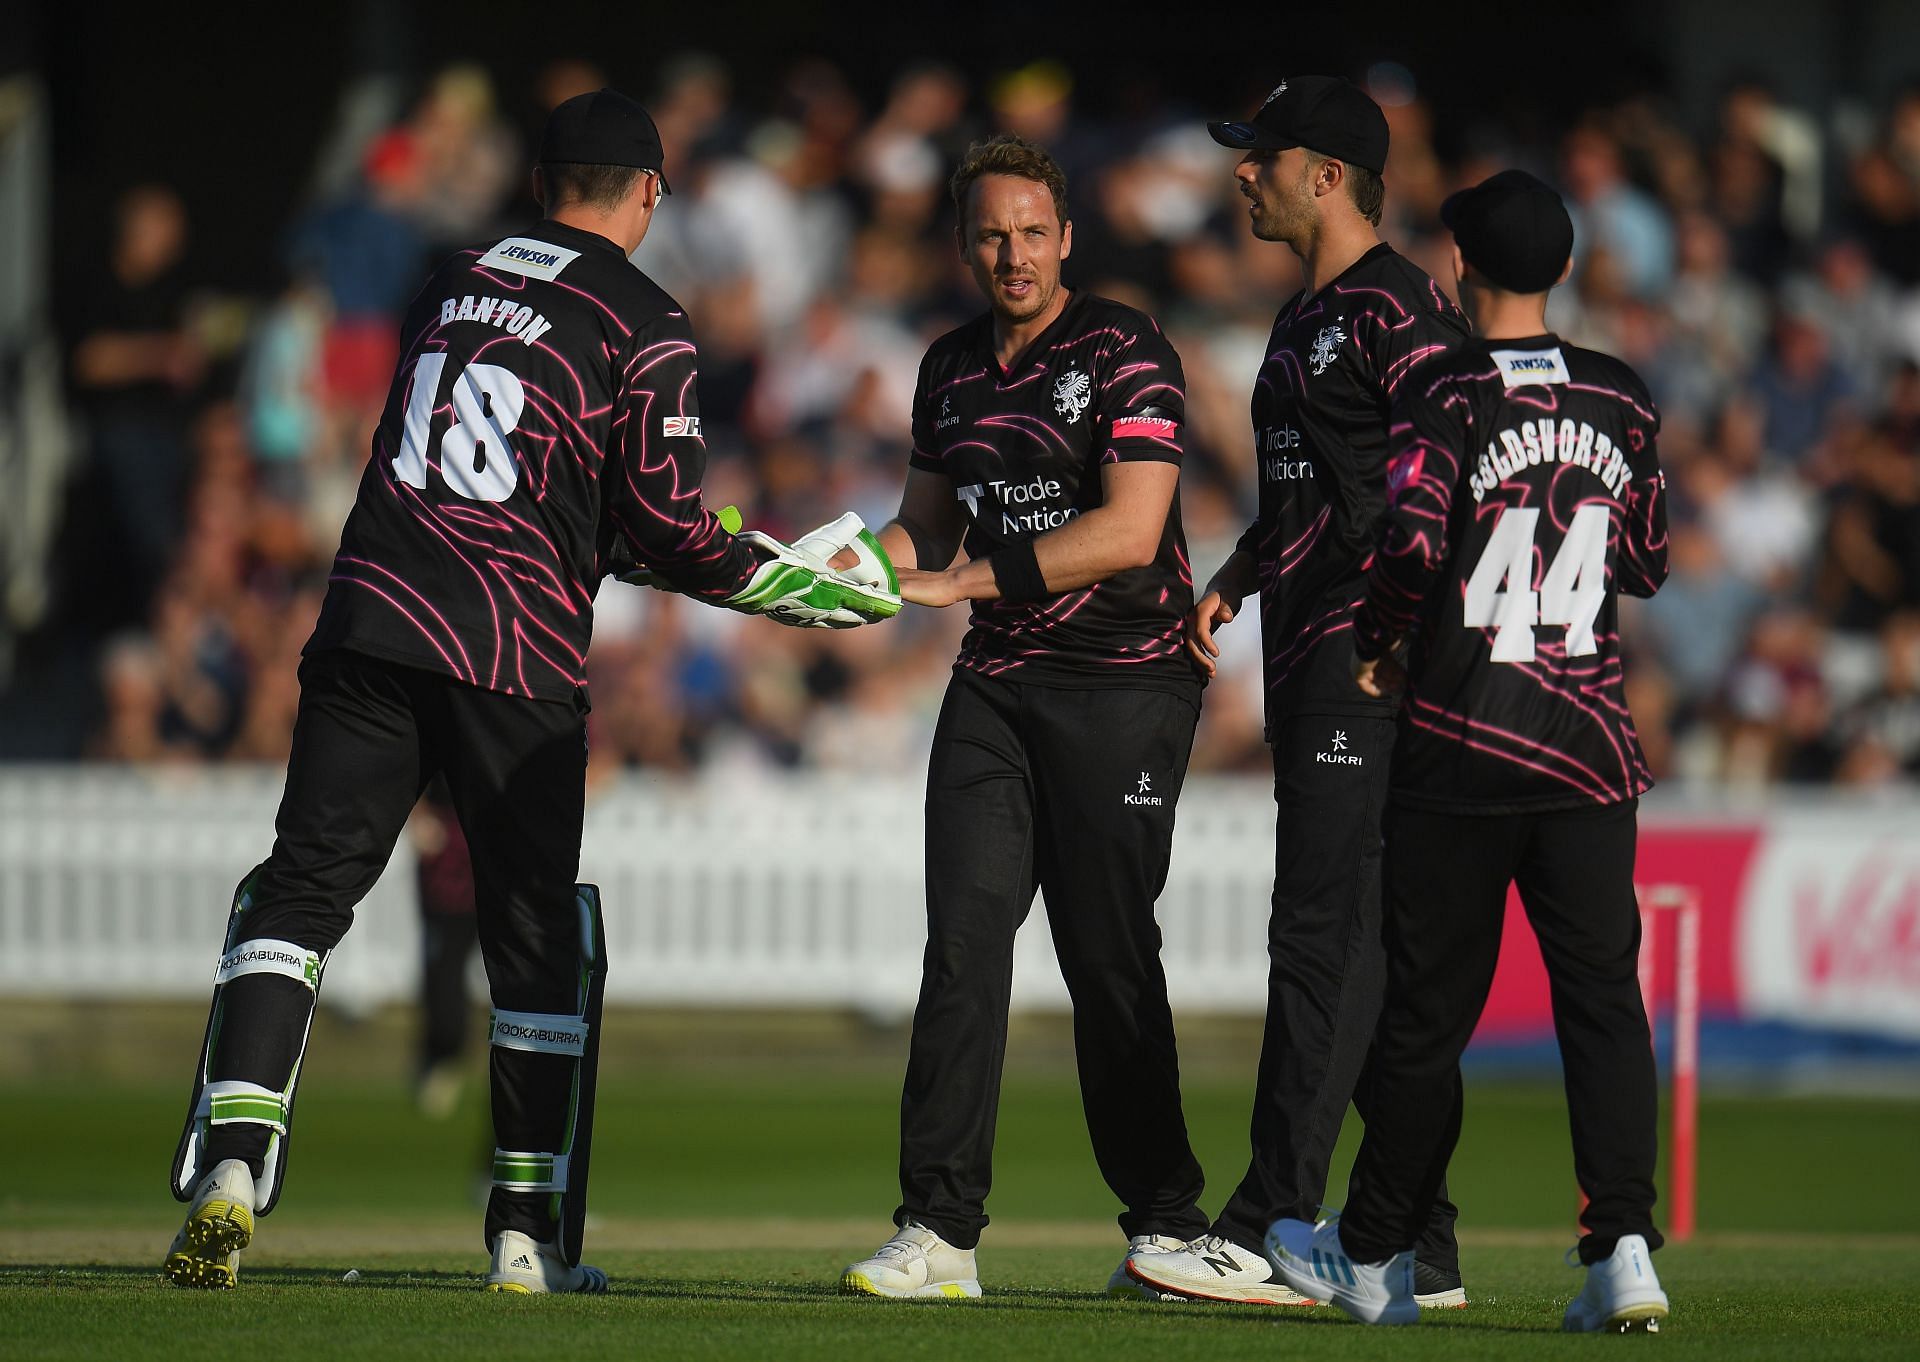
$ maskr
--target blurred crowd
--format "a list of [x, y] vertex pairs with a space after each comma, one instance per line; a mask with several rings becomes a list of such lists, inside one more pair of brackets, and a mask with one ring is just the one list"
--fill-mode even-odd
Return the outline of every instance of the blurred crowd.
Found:
[[[1880, 784], [1920, 779], [1920, 89], [1861, 120], [1826, 125], [1751, 82], [1730, 87], [1710, 127], [1685, 128], [1655, 99], [1599, 108], [1531, 143], [1505, 127], [1453, 127], [1403, 67], [1376, 66], [1367, 79], [1393, 125], [1384, 237], [1450, 286], [1449, 242], [1436, 213], [1447, 191], [1514, 163], [1562, 185], [1577, 220], [1576, 272], [1550, 313], [1562, 336], [1627, 358], [1660, 402], [1673, 522], [1671, 581], [1656, 600], [1628, 608], [1632, 707], [1657, 773], [1712, 781]], [[1180, 495], [1197, 573], [1211, 572], [1252, 511], [1247, 400], [1275, 308], [1299, 285], [1288, 249], [1251, 240], [1230, 176], [1234, 155], [1209, 141], [1202, 119], [1247, 112], [1120, 99], [1125, 114], [1094, 119], [1066, 67], [1044, 61], [979, 80], [939, 64], [901, 69], [882, 100], [862, 100], [841, 70], [810, 60], [749, 101], [719, 60], [690, 54], [667, 63], [644, 96], [659, 122], [674, 189], [635, 260], [687, 305], [700, 336], [710, 504], [739, 503], [750, 524], [796, 533], [852, 507], [876, 525], [892, 514], [903, 477], [916, 364], [927, 342], [980, 309], [954, 249], [946, 175], [971, 138], [1012, 129], [1051, 147], [1068, 173], [1075, 234], [1067, 281], [1153, 312], [1187, 369], [1189, 454]], [[73, 402], [86, 430], [85, 537], [114, 546], [113, 567], [76, 586], [98, 644], [98, 715], [85, 755], [102, 760], [279, 760], [286, 752], [297, 693], [295, 669], [396, 359], [396, 320], [438, 254], [531, 218], [526, 158], [545, 108], [606, 78], [587, 63], [550, 65], [516, 124], [484, 70], [443, 70], [385, 125], [344, 134], [336, 172], [286, 226], [286, 285], [273, 297], [238, 297], [225, 280], [184, 277], [193, 218], [222, 210], [150, 184], [125, 192], [93, 294], [60, 298]], [[847, 635], [785, 630], [615, 584], [602, 591], [592, 665], [594, 770], [801, 767], [901, 770], [919, 761], [965, 616], [927, 610]], [[1208, 696], [1195, 769], [1263, 769], [1255, 623], [1224, 634], [1228, 668]]]

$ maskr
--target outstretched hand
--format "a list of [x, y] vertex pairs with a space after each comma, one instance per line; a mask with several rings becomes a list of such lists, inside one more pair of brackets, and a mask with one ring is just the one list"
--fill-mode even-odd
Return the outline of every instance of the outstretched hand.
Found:
[[955, 576], [951, 571], [937, 571], [933, 572], [902, 568], [897, 570], [900, 597], [905, 601], [926, 607], [941, 608], [951, 605], [962, 599]]
[[1234, 619], [1237, 612], [1237, 602], [1230, 602], [1218, 589], [1206, 593], [1189, 611], [1185, 623], [1185, 641], [1188, 652], [1210, 679], [1216, 674], [1220, 649], [1213, 636], [1216, 628]]

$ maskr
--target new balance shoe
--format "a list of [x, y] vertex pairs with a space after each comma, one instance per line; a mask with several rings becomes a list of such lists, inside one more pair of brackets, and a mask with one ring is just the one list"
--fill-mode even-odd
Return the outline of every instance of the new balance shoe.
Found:
[[1448, 1271], [1437, 1268], [1416, 1258], [1413, 1275], [1415, 1301], [1422, 1308], [1464, 1308], [1468, 1302], [1459, 1270]]
[[1171, 1236], [1155, 1235], [1136, 1235], [1129, 1238], [1128, 1252], [1111, 1275], [1105, 1288], [1107, 1296], [1160, 1301], [1182, 1301], [1189, 1298], [1149, 1286], [1130, 1275], [1127, 1264], [1136, 1256], [1179, 1252], [1187, 1247], [1187, 1242]]
[[840, 1279], [841, 1293], [892, 1298], [926, 1298], [971, 1299], [981, 1296], [974, 1250], [957, 1248], [923, 1226], [908, 1221], [871, 1256], [845, 1268]]
[[1177, 1250], [1130, 1255], [1123, 1265], [1129, 1277], [1160, 1294], [1160, 1298], [1177, 1297], [1192, 1300], [1294, 1306], [1313, 1305], [1316, 1300], [1302, 1295], [1277, 1276], [1264, 1257], [1248, 1251], [1223, 1236], [1206, 1235]]
[[1340, 1242], [1338, 1218], [1330, 1218], [1317, 1225], [1298, 1219], [1279, 1219], [1270, 1226], [1265, 1243], [1266, 1254], [1276, 1271], [1296, 1290], [1325, 1300], [1364, 1323], [1397, 1325], [1417, 1323], [1421, 1309], [1414, 1299], [1413, 1252], [1408, 1249], [1383, 1262], [1365, 1263], [1351, 1259]]
[[232, 1158], [217, 1164], [199, 1184], [184, 1224], [176, 1234], [163, 1263], [163, 1274], [178, 1286], [199, 1289], [232, 1289], [237, 1285], [239, 1255], [250, 1243], [254, 1229], [254, 1180], [246, 1162]]
[[595, 1266], [566, 1264], [556, 1245], [542, 1243], [521, 1232], [503, 1229], [495, 1238], [491, 1265], [485, 1279], [485, 1289], [489, 1292], [524, 1294], [605, 1294], [609, 1285], [607, 1274]]
[[1562, 1325], [1564, 1332], [1657, 1332], [1669, 1312], [1669, 1299], [1660, 1285], [1643, 1235], [1622, 1235], [1610, 1256], [1588, 1266], [1584, 1290], [1567, 1306]]

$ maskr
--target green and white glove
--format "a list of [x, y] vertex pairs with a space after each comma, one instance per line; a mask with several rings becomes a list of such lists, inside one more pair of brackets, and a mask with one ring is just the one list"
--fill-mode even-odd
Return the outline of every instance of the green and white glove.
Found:
[[[743, 590], [723, 603], [745, 613], [764, 614], [794, 627], [847, 628], [891, 618], [900, 610], [897, 579], [887, 555], [856, 513], [849, 513], [788, 545], [759, 531], [747, 531], [737, 536], [769, 556]], [[831, 558], [850, 547], [859, 561], [842, 572], [828, 566]]]
[[[727, 506], [715, 513], [725, 529], [766, 557], [744, 589], [720, 603], [744, 613], [763, 614], [794, 627], [849, 628], [893, 617], [900, 609], [897, 577], [885, 551], [857, 514], [851, 512], [804, 535], [792, 546], [759, 531], [742, 531], [738, 508]], [[643, 565], [615, 567], [619, 580], [637, 586], [674, 591], [673, 584]], [[828, 565], [833, 557], [849, 547], [857, 555], [856, 565], [839, 572]]]

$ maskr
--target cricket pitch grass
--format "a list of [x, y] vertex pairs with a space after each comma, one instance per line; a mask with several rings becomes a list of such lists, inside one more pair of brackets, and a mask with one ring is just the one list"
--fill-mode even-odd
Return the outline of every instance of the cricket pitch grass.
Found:
[[[482, 1293], [477, 1178], [488, 1139], [476, 1080], [447, 1119], [422, 1116], [410, 1100], [406, 1015], [320, 1022], [302, 1087], [287, 1194], [243, 1259], [239, 1291], [201, 1294], [170, 1287], [156, 1270], [181, 1211], [164, 1190], [202, 1016], [189, 1007], [7, 1006], [0, 1013], [22, 1045], [0, 1068], [0, 1133], [9, 1154], [0, 1190], [0, 1358], [394, 1358], [951, 1359], [1530, 1358], [1629, 1347], [1676, 1357], [1785, 1358], [1920, 1357], [1920, 1103], [1907, 1099], [1707, 1094], [1701, 1113], [1700, 1235], [1656, 1258], [1675, 1311], [1659, 1336], [1606, 1340], [1558, 1335], [1559, 1314], [1581, 1280], [1560, 1258], [1572, 1241], [1575, 1196], [1559, 1085], [1469, 1079], [1466, 1135], [1453, 1169], [1470, 1305], [1403, 1330], [1364, 1329], [1332, 1311], [1110, 1301], [1101, 1291], [1124, 1246], [1088, 1148], [1063, 1025], [1035, 1020], [1016, 1027], [1001, 1110], [992, 1215], [979, 1255], [985, 1299], [961, 1304], [839, 1297], [837, 1272], [889, 1233], [903, 1031], [828, 1016], [706, 1018], [631, 1014], [610, 1018], [599, 1103], [588, 1258], [613, 1276], [606, 1298], [525, 1298]], [[1182, 1022], [1188, 1118], [1215, 1210], [1241, 1172], [1257, 1033], [1244, 1024]], [[1351, 1138], [1337, 1155], [1331, 1199], [1343, 1189]]]

